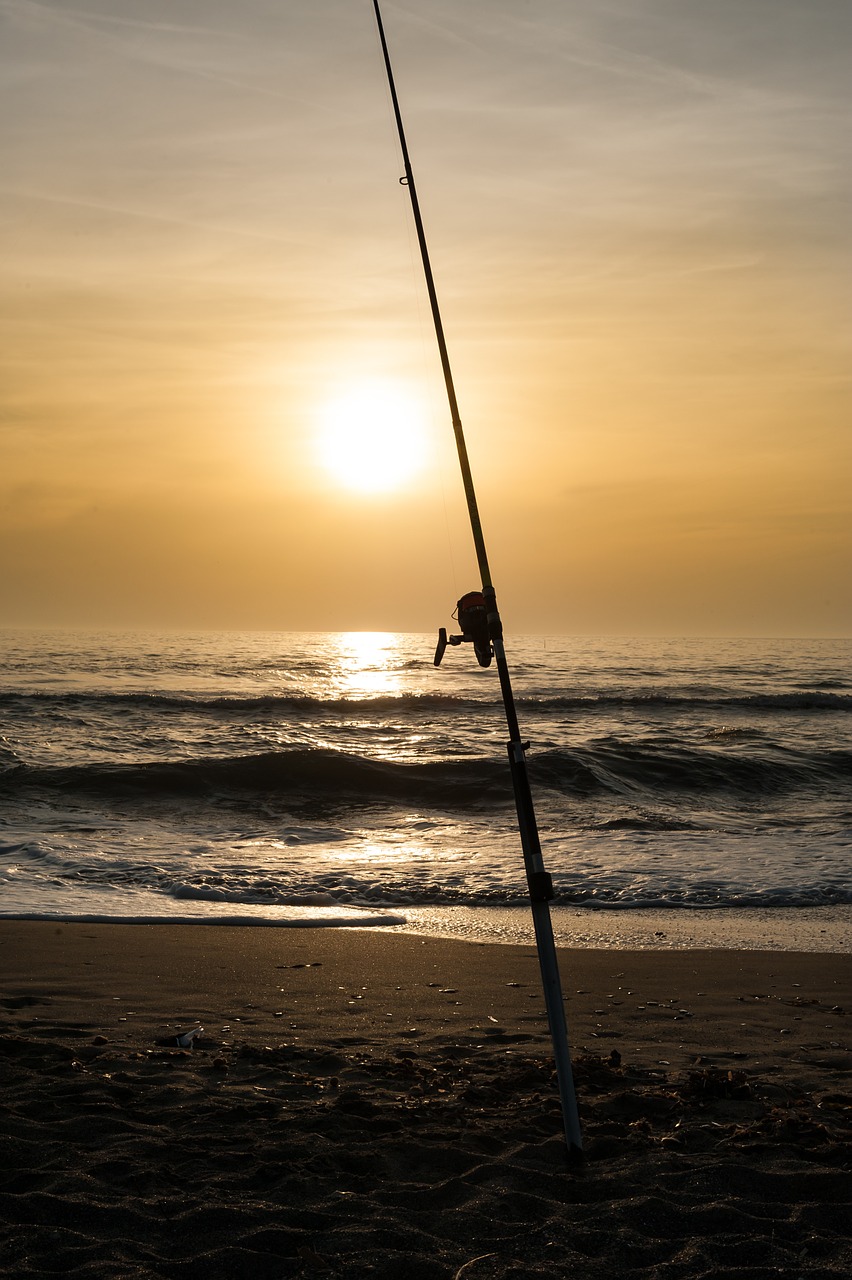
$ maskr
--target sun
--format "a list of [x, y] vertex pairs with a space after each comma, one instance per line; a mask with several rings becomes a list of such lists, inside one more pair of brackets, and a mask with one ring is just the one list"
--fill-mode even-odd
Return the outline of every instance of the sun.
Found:
[[327, 403], [321, 411], [318, 450], [322, 465], [345, 487], [364, 494], [387, 492], [402, 488], [422, 470], [426, 457], [426, 415], [415, 393], [402, 384], [383, 379], [359, 382]]

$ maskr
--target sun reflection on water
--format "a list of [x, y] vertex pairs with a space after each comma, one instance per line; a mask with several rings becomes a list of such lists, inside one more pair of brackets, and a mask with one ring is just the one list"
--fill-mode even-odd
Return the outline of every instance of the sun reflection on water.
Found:
[[347, 632], [338, 634], [336, 639], [338, 653], [340, 694], [357, 699], [399, 695], [403, 688], [401, 675], [402, 653], [402, 638], [394, 632]]

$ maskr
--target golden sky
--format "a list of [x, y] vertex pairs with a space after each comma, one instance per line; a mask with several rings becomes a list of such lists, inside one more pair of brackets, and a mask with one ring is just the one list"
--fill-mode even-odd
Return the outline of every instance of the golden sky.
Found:
[[[447, 623], [456, 598], [478, 580], [370, 0], [0, 0], [3, 118], [0, 194], [4, 238], [0, 510], [0, 623], [425, 630]], [[383, 7], [489, 551], [507, 629], [521, 632], [842, 635], [852, 634], [852, 467], [850, 457], [852, 5], [841, 0], [387, 0]], [[419, 464], [382, 491], [348, 488], [341, 431], [358, 439], [373, 393], [390, 405], [390, 429], [425, 439]]]

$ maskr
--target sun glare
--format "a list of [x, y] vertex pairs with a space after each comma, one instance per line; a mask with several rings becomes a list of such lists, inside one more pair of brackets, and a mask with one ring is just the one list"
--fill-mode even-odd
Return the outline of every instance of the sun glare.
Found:
[[362, 493], [386, 492], [402, 487], [422, 469], [425, 459], [425, 414], [415, 395], [402, 385], [383, 380], [360, 383], [328, 403], [321, 412], [319, 444], [320, 459], [327, 470], [344, 486]]

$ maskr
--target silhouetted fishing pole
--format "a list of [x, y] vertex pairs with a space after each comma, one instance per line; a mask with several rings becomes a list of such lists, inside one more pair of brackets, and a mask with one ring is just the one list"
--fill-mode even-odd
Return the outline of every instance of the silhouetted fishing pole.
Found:
[[[465, 626], [465, 615], [473, 619], [478, 608], [463, 609], [470, 596], [461, 600], [458, 614], [464, 635], [451, 638], [450, 644], [472, 639], [481, 665], [490, 665], [492, 650], [496, 662], [509, 732], [508, 753], [546, 1006], [552, 1040], [568, 1151], [581, 1152], [582, 1140], [568, 1042], [567, 1029], [549, 906], [553, 893], [552, 881], [544, 866], [525, 757], [529, 744], [522, 741], [503, 641], [502, 626], [490, 572], [468, 456], [459, 412], [422, 220], [378, 0], [373, 1], [405, 171], [400, 183], [408, 187], [447, 393], [482, 587], [481, 623]], [[448, 638], [442, 630], [435, 662], [440, 662]]]

